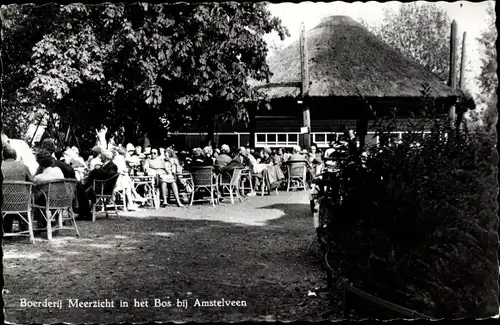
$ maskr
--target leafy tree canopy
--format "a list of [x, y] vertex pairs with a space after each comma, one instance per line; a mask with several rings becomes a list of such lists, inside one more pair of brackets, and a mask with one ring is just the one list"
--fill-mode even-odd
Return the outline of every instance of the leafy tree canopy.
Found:
[[32, 112], [36, 105], [27, 96], [27, 88], [34, 75], [30, 70], [31, 51], [33, 47], [43, 36], [48, 30], [52, 23], [53, 14], [58, 10], [58, 5], [46, 5], [42, 6], [28, 5], [10, 5], [0, 7], [1, 33], [2, 42], [1, 51], [3, 68], [2, 77], [3, 131], [12, 138], [22, 138], [29, 124], [35, 116]]
[[225, 2], [221, 3], [163, 5], [143, 3], [91, 5], [75, 4], [60, 7], [54, 15], [50, 30], [33, 46], [29, 71], [33, 75], [29, 87], [32, 96], [38, 98], [70, 123], [78, 122], [81, 127], [93, 128], [106, 123], [112, 132], [122, 126], [129, 132], [137, 130], [137, 124], [151, 133], [165, 133], [165, 128], [175, 131], [181, 129], [192, 121], [202, 121], [208, 123], [216, 115], [224, 118], [240, 116], [243, 110], [243, 103], [256, 95], [247, 83], [247, 79], [266, 80], [271, 76], [265, 60], [267, 51], [263, 36], [276, 31], [283, 40], [288, 33], [278, 18], [272, 17], [264, 3], [241, 3]]
[[497, 69], [497, 55], [495, 43], [498, 35], [495, 24], [495, 19], [496, 17], [493, 5], [490, 3], [487, 13], [488, 13], [488, 19], [487, 17], [488, 26], [482, 33], [478, 40], [481, 46], [484, 51], [484, 55], [481, 59], [481, 71], [477, 79], [482, 92], [480, 98], [482, 102], [486, 104], [486, 108], [484, 116], [484, 120], [487, 126], [491, 127], [496, 123], [498, 115], [497, 108], [497, 90], [498, 86]]
[[[415, 3], [402, 4], [398, 11], [385, 10], [382, 22], [379, 26], [367, 26], [373, 33], [392, 47], [398, 50], [404, 55], [411, 58], [437, 75], [443, 80], [448, 80], [449, 66], [451, 21], [446, 12], [435, 5], [431, 3]], [[459, 63], [460, 49], [460, 37], [458, 37], [457, 56]]]

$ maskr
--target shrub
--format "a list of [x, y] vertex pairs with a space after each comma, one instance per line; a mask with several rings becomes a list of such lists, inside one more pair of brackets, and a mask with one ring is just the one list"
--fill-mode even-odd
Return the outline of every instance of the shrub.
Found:
[[[431, 133], [424, 137], [418, 132], [422, 126], [417, 125], [406, 133], [406, 141], [396, 146], [386, 143], [381, 146], [369, 148], [367, 157], [362, 161], [360, 154], [356, 152], [350, 153], [346, 159], [340, 163], [343, 202], [341, 206], [336, 206], [328, 231], [335, 260], [348, 278], [362, 289], [378, 294], [383, 298], [438, 318], [485, 317], [498, 314], [497, 294], [498, 264], [497, 260], [498, 236], [496, 163], [495, 136], [483, 129], [451, 128], [448, 119], [433, 119]], [[389, 135], [393, 119], [379, 120], [379, 135]]]

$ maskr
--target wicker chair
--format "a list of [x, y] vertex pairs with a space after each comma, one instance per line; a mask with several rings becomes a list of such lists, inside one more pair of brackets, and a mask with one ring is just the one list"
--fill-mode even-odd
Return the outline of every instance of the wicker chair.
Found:
[[[269, 174], [268, 170], [263, 170], [262, 174], [261, 183], [261, 196], [263, 196], [267, 193], [269, 195], [271, 195], [271, 185], [269, 179]], [[278, 187], [275, 187], [274, 192], [275, 190], [276, 195], [279, 196]]]
[[[181, 202], [186, 200], [189, 202], [190, 199], [192, 194], [193, 188], [194, 188], [192, 175], [189, 173], [184, 172], [182, 173], [178, 173], [174, 176], [176, 176], [176, 181], [178, 185], [178, 191]], [[173, 200], [174, 198], [175, 200], [174, 194], [168, 187], [168, 198]], [[179, 186], [179, 184], [180, 183], [183, 185]]]
[[[239, 188], [241, 193], [241, 195], [246, 195], [245, 191], [249, 190], [251, 194], [252, 193], [256, 190], [254, 190], [254, 186], [252, 178], [253, 178], [253, 174], [252, 169], [248, 168], [244, 168], [241, 173], [240, 180]], [[248, 185], [245, 184], [249, 183], [248, 184]]]
[[[117, 174], [105, 180], [93, 180], [93, 188], [96, 198], [96, 202], [92, 206], [92, 221], [95, 222], [97, 213], [97, 206], [100, 205], [101, 207], [101, 212], [105, 212], [107, 218], [110, 218], [107, 209], [107, 204], [110, 203], [113, 205], [114, 211], [118, 219], [119, 219], [115, 197], [116, 193], [114, 192], [114, 188], [117, 180], [120, 174]], [[125, 200], [124, 196], [123, 198], [124, 202]]]
[[[193, 184], [193, 188], [190, 203], [191, 207], [194, 201], [205, 201], [209, 200], [215, 206], [216, 201], [218, 204], [218, 197], [216, 200], [215, 196], [218, 196], [217, 179], [215, 176], [214, 167], [210, 166], [205, 166], [201, 167], [191, 167], [189, 170], [192, 176]], [[200, 190], [206, 190], [210, 192], [210, 199], [202, 199], [194, 200], [194, 195]]]
[[[33, 202], [33, 208], [40, 210], [41, 214], [47, 222], [46, 228], [41, 228], [47, 231], [47, 239], [51, 240], [53, 231], [66, 229], [75, 230], [77, 236], [80, 236], [76, 223], [73, 208], [73, 202], [76, 191], [77, 179], [59, 179], [36, 184], [36, 187], [43, 196], [45, 200], [45, 205], [39, 205]], [[65, 227], [63, 223], [66, 219], [72, 223], [71, 227]], [[57, 217], [59, 224], [52, 228], [52, 221]], [[67, 217], [64, 216], [64, 212], [67, 212]], [[39, 227], [35, 230], [41, 230]]]
[[229, 192], [230, 199], [232, 204], [234, 204], [234, 193], [241, 203], [242, 199], [240, 195], [240, 187], [239, 189], [241, 174], [243, 170], [242, 168], [235, 168], [232, 172], [226, 171], [222, 171], [219, 175], [219, 179], [218, 184], [220, 189], [223, 195], [224, 190], [226, 190]]
[[[287, 193], [291, 189], [301, 189], [308, 190], [307, 181], [307, 162], [297, 161], [295, 162], [287, 162]], [[296, 183], [296, 185], [293, 184]]]
[[32, 191], [33, 183], [21, 181], [4, 181], [2, 187], [3, 193], [2, 220], [7, 215], [18, 215], [23, 222], [27, 223], [28, 227], [28, 231], [21, 231], [14, 233], [4, 233], [5, 237], [23, 236], [29, 237], [31, 243], [35, 242], [33, 230], [32, 205]]

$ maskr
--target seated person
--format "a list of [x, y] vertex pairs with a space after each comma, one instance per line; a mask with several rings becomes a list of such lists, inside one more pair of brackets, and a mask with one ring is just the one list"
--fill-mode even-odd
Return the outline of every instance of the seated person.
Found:
[[213, 150], [211, 146], [206, 146], [203, 148], [204, 160], [204, 164], [207, 166], [213, 166], [215, 162], [214, 154]]
[[134, 146], [130, 143], [126, 145], [125, 160], [127, 166], [129, 170], [129, 174], [132, 175], [137, 175], [137, 172], [141, 172], [142, 170], [142, 162], [141, 158], [137, 155], [134, 154], [135, 150]]
[[222, 168], [222, 171], [231, 171], [235, 168], [243, 168], [247, 165], [248, 159], [248, 152], [245, 147], [240, 147], [238, 153], [226, 166]]
[[204, 151], [200, 148], [197, 148], [193, 149], [193, 156], [189, 165], [193, 167], [198, 166], [198, 167], [209, 166], [213, 166], [213, 161], [211, 157], [207, 157]]
[[[62, 170], [58, 167], [53, 167], [54, 159], [49, 151], [45, 149], [40, 149], [37, 154], [37, 161], [40, 167], [40, 172], [34, 176], [33, 180], [36, 186], [34, 189], [34, 201], [36, 205], [44, 206], [46, 203], [45, 195], [43, 193], [44, 191], [47, 195], [48, 188], [48, 184], [41, 185], [41, 183], [46, 182], [63, 179], [65, 178]], [[39, 209], [35, 209], [35, 218], [34, 218], [37, 222], [39, 228], [46, 228], [46, 220], [43, 216]]]
[[147, 171], [148, 175], [152, 175], [156, 176], [157, 184], [159, 184], [163, 201], [163, 206], [168, 205], [168, 186], [170, 186], [174, 192], [174, 196], [176, 196], [177, 205], [181, 207], [183, 206], [180, 200], [178, 193], [177, 184], [175, 183], [176, 179], [174, 174], [173, 165], [170, 161], [166, 161], [158, 156], [158, 149], [152, 149], [151, 152], [152, 158], [147, 163], [145, 170]]
[[100, 158], [103, 164], [102, 167], [90, 171], [85, 184], [84, 187], [86, 191], [91, 202], [95, 204], [96, 198], [94, 191], [93, 184], [94, 180], [99, 180], [103, 181], [109, 179], [110, 181], [106, 183], [104, 189], [104, 193], [109, 193], [110, 195], [113, 191], [117, 180], [117, 176], [113, 179], [111, 178], [118, 175], [118, 168], [113, 161], [113, 153], [107, 150], [104, 150], [101, 155]]
[[[15, 149], [9, 146], [3, 149], [3, 160], [1, 168], [3, 175], [4, 181], [18, 181], [33, 182], [33, 177], [28, 167], [24, 163], [17, 161], [17, 154]], [[25, 231], [28, 229], [27, 225], [18, 215], [8, 214], [3, 219], [3, 228], [5, 233], [9, 233], [12, 231], [13, 221], [18, 220], [19, 227], [21, 231]]]
[[273, 151], [272, 160], [275, 165], [281, 165], [284, 159], [283, 155], [284, 153], [284, 148], [280, 148], [276, 151], [278, 152], [274, 152]]
[[97, 168], [100, 168], [103, 164], [100, 157], [101, 155], [102, 150], [101, 149], [99, 146], [94, 146], [96, 147], [93, 147], [91, 155], [89, 158], [88, 163], [88, 170], [91, 171]]
[[217, 172], [219, 172], [232, 161], [231, 157], [229, 156], [230, 150], [229, 146], [225, 144], [224, 143], [221, 147], [221, 152], [217, 157], [215, 161], [215, 168]]
[[321, 153], [317, 151], [317, 147], [316, 145], [312, 145], [310, 151], [308, 155], [308, 159], [311, 167], [310, 167], [309, 171], [311, 175], [311, 178], [315, 178], [321, 172], [323, 161], [322, 163]]
[[282, 159], [283, 157], [282, 163], [288, 161], [289, 157], [290, 159], [291, 154], [288, 149], [284, 150], [283, 155]]
[[[143, 157], [142, 148], [141, 146], [137, 146], [136, 145], [135, 150], [132, 154], [133, 156], [137, 156], [141, 158]], [[128, 144], [127, 146], [127, 151], [128, 149]]]
[[309, 161], [308, 160], [304, 154], [302, 154], [300, 146], [296, 145], [297, 146], [294, 146], [292, 150], [292, 154], [290, 156], [286, 161], [287, 162], [304, 162], [308, 165], [309, 165]]
[[72, 152], [71, 159], [71, 166], [76, 169], [77, 168], [86, 168], [87, 166], [84, 160], [79, 154], [79, 150], [77, 147], [73, 146], [71, 149], [71, 154]]
[[139, 207], [133, 202], [142, 202], [145, 200], [135, 191], [135, 187], [128, 173], [128, 168], [126, 164], [125, 155], [125, 149], [122, 148], [117, 150], [115, 155], [113, 161], [117, 167], [119, 175], [116, 183], [114, 191], [123, 191], [126, 200], [127, 209], [131, 211], [136, 211]]
[[63, 172], [60, 167], [53, 166], [55, 161], [51, 154], [48, 150], [42, 149], [37, 152], [37, 161], [40, 166], [40, 170], [38, 174], [34, 176], [33, 180], [35, 184], [38, 184], [44, 182], [61, 179], [65, 179]]

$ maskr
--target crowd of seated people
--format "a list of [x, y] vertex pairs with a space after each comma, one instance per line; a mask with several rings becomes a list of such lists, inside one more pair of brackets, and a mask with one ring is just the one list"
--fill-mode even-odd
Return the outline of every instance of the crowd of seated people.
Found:
[[[95, 193], [93, 193], [93, 180], [105, 181], [116, 176], [112, 191], [121, 191], [126, 199], [128, 211], [140, 209], [138, 203], [144, 203], [145, 199], [136, 191], [131, 176], [153, 175], [161, 197], [163, 206], [168, 205], [168, 191], [172, 192], [178, 207], [183, 207], [179, 194], [180, 190], [190, 191], [189, 185], [178, 175], [198, 166], [213, 166], [215, 173], [230, 172], [235, 168], [247, 168], [253, 172], [257, 185], [261, 180], [258, 175], [274, 166], [286, 173], [286, 162], [305, 162], [308, 178], [312, 179], [320, 173], [323, 168], [331, 163], [328, 158], [340, 152], [340, 141], [332, 142], [329, 148], [322, 153], [314, 143], [308, 151], [296, 146], [289, 150], [282, 148], [272, 149], [268, 147], [260, 149], [251, 149], [243, 146], [234, 151], [226, 143], [217, 148], [209, 146], [192, 149], [191, 153], [178, 158], [176, 150], [172, 146], [155, 148], [136, 146], [130, 143], [125, 146], [115, 145], [104, 148], [95, 145], [86, 161], [81, 155], [77, 147], [66, 147], [64, 151], [56, 152], [55, 141], [49, 137], [40, 144], [35, 153], [39, 167], [35, 174], [31, 174], [25, 165], [15, 161], [16, 153], [14, 149], [8, 147], [3, 149], [4, 161], [2, 168], [5, 180], [27, 180], [36, 183], [64, 178], [69, 179], [77, 179], [77, 210], [79, 219], [91, 219], [91, 204], [95, 204]], [[43, 220], [37, 217], [37, 221], [43, 226]], [[7, 229], [12, 220], [7, 220]], [[41, 200], [40, 196], [35, 195], [36, 200]], [[252, 191], [249, 195], [256, 194]]]

